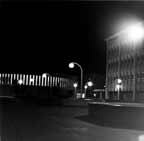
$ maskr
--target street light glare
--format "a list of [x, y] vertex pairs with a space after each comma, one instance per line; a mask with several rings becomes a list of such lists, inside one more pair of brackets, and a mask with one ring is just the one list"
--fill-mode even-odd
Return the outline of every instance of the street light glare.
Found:
[[90, 81], [86, 84], [90, 87], [94, 85], [93, 84], [92, 81]]
[[69, 63], [69, 68], [74, 68], [74, 63], [72, 62], [73, 63]]
[[78, 85], [79, 84], [75, 83], [72, 85], [76, 88]]
[[136, 25], [132, 25], [126, 29], [127, 34], [128, 36], [128, 40], [135, 41], [133, 42], [141, 41], [144, 37], [144, 28], [142, 24], [134, 24]]
[[85, 85], [84, 88], [87, 89], [88, 87], [89, 86]]
[[123, 82], [122, 81], [119, 77], [117, 80], [118, 85], [119, 84]]
[[20, 78], [20, 80], [18, 80], [18, 84], [21, 85], [23, 84], [23, 82]]

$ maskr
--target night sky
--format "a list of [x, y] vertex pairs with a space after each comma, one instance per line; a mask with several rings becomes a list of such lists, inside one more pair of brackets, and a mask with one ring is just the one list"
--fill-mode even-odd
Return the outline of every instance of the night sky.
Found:
[[77, 2], [56, 2], [39, 3], [9, 3], [1, 8], [1, 24], [2, 29], [1, 34], [2, 35], [1, 42], [1, 70], [6, 72], [39, 73], [47, 72], [50, 73], [56, 73], [79, 74], [79, 67], [72, 70], [68, 69], [68, 63], [72, 61], [79, 63], [83, 67], [84, 73], [96, 73], [100, 74], [105, 75], [105, 66], [106, 47], [104, 39], [109, 36], [116, 32], [114, 26], [118, 24], [122, 19], [126, 19], [130, 17], [136, 17], [143, 18], [144, 12], [144, 2]]

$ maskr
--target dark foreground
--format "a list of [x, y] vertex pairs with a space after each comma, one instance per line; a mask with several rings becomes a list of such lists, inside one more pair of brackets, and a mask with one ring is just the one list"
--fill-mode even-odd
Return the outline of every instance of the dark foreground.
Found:
[[[4, 141], [49, 141], [47, 140], [54, 141], [109, 141], [144, 141], [144, 130], [131, 130], [119, 128], [114, 128], [107, 126], [102, 126], [96, 122], [89, 122], [92, 120], [83, 120], [82, 116], [83, 117], [87, 117], [88, 112], [87, 107], [69, 106], [56, 106], [38, 105], [30, 103], [20, 101], [16, 101], [10, 102], [0, 103], [1, 109], [0, 113], [1, 117], [1, 140]], [[97, 120], [96, 118], [92, 121]], [[105, 117], [108, 115], [104, 115]]]

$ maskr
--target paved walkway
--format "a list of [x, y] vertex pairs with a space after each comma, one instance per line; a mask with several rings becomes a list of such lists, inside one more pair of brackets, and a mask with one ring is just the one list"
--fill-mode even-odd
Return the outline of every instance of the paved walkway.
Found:
[[144, 107], [144, 103], [135, 103], [121, 102], [96, 102], [92, 101], [94, 102], [88, 102], [91, 104], [99, 104], [106, 105], [119, 106], [132, 107]]
[[144, 131], [133, 130], [121, 129], [112, 128], [104, 126], [97, 125], [90, 122], [87, 122], [78, 117], [87, 116], [87, 108], [75, 107], [56, 107], [38, 106], [31, 104], [16, 103], [12, 102], [13, 103], [6, 103], [0, 106], [3, 106], [3, 111], [1, 111], [3, 115], [2, 137], [2, 141], [49, 141], [47, 140], [56, 141], [144, 141]]

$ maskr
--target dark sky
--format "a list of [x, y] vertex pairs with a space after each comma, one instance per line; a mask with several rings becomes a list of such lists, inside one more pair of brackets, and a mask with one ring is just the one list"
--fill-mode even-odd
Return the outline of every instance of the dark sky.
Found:
[[1, 55], [0, 59], [2, 60], [1, 65], [2, 71], [5, 71], [41, 73], [45, 72], [52, 73], [58, 73], [79, 74], [79, 67], [72, 70], [68, 69], [68, 63], [72, 61], [79, 63], [83, 67], [84, 73], [94, 73], [105, 74], [105, 55], [106, 47], [104, 39], [109, 36], [116, 32], [114, 26], [118, 24], [122, 19], [127, 19], [127, 17], [138, 17], [143, 18], [144, 10], [144, 2], [77, 2], [56, 2], [38, 3], [8, 3], [1, 8], [1, 17], [2, 29], [1, 36], [2, 34], [1, 42], [2, 40], [1, 49]]

